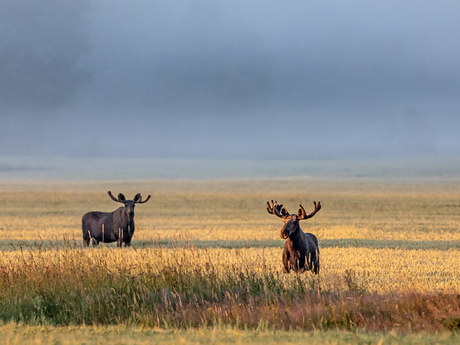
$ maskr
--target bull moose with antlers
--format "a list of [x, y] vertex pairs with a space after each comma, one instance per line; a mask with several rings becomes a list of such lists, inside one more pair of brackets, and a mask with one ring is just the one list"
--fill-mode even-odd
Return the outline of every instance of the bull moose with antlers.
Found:
[[147, 202], [150, 198], [150, 194], [144, 202], [140, 193], [136, 194], [133, 200], [127, 200], [123, 194], [118, 194], [118, 199], [114, 197], [109, 190], [108, 194], [113, 201], [123, 203], [125, 207], [121, 207], [112, 212], [88, 212], [82, 217], [83, 245], [87, 247], [92, 239], [93, 243], [93, 246], [97, 246], [99, 242], [108, 243], [117, 241], [117, 246], [121, 247], [124, 242], [125, 247], [130, 246], [132, 237], [135, 229], [134, 220], [134, 210], [135, 204], [141, 204]]
[[302, 272], [306, 270], [311, 270], [314, 274], [319, 274], [319, 251], [318, 242], [316, 236], [310, 233], [304, 233], [300, 227], [299, 221], [313, 217], [321, 208], [321, 204], [314, 201], [314, 209], [308, 216], [301, 204], [297, 214], [290, 214], [282, 204], [277, 204], [277, 202], [272, 200], [271, 203], [267, 202], [267, 211], [283, 219], [285, 223], [281, 231], [281, 238], [286, 239], [282, 259], [283, 257], [284, 272], [289, 273], [291, 269], [296, 272]]

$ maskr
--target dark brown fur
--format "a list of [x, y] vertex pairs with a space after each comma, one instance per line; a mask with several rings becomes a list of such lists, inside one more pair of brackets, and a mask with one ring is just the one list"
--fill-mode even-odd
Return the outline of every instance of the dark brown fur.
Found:
[[93, 246], [97, 246], [101, 242], [108, 243], [117, 241], [117, 247], [121, 247], [123, 243], [125, 243], [125, 247], [130, 246], [132, 237], [135, 231], [134, 216], [134, 210], [135, 204], [139, 204], [147, 202], [150, 198], [150, 194], [145, 201], [143, 201], [140, 193], [136, 194], [133, 200], [127, 200], [124, 195], [120, 193], [116, 199], [109, 190], [108, 195], [114, 201], [124, 204], [124, 208], [123, 206], [112, 212], [99, 212], [95, 211], [86, 213], [82, 218], [83, 243], [86, 248], [92, 239]]
[[319, 251], [318, 242], [316, 236], [310, 233], [304, 233], [300, 227], [299, 221], [313, 217], [321, 208], [321, 204], [314, 202], [314, 210], [308, 216], [301, 204], [298, 214], [290, 215], [286, 209], [282, 204], [278, 204], [272, 200], [272, 206], [267, 201], [267, 211], [283, 219], [285, 223], [281, 231], [281, 238], [286, 239], [282, 257], [285, 272], [288, 273], [292, 270], [296, 272], [302, 272], [306, 270], [311, 270], [314, 274], [319, 274], [320, 263], [319, 262]]

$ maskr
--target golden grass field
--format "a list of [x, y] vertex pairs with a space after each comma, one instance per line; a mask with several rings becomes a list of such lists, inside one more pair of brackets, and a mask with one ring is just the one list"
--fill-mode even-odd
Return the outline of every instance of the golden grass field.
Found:
[[[314, 285], [321, 291], [354, 293], [341, 298], [359, 302], [360, 292], [389, 299], [400, 294], [407, 296], [413, 293], [429, 296], [440, 294], [455, 296], [460, 294], [460, 230], [460, 185], [439, 183], [418, 184], [339, 182], [293, 179], [284, 181], [177, 181], [97, 182], [0, 182], [0, 265], [11, 271], [45, 272], [51, 266], [61, 273], [79, 262], [94, 266], [101, 265], [110, 272], [123, 271], [134, 277], [148, 271], [150, 275], [163, 274], [165, 268], [181, 267], [181, 274], [193, 274], [197, 264], [212, 270], [216, 281], [227, 275], [232, 269], [262, 279], [270, 271], [282, 291], [298, 288], [298, 284]], [[284, 242], [279, 235], [283, 221], [265, 211], [266, 201], [273, 199], [283, 203], [291, 213], [296, 213], [300, 202], [309, 213], [314, 199], [324, 205], [316, 216], [301, 223], [302, 230], [317, 235], [321, 252], [321, 271], [319, 277], [312, 277], [309, 272], [299, 276], [282, 274], [281, 252]], [[89, 211], [112, 211], [121, 206], [108, 197], [107, 190], [132, 198], [138, 191], [145, 197], [151, 193], [152, 199], [147, 203], [136, 207], [136, 227], [132, 248], [118, 250], [114, 244], [104, 244], [95, 249], [82, 249], [81, 215]], [[397, 322], [385, 323], [386, 331], [405, 331], [409, 329], [423, 332], [455, 330], [460, 319], [460, 311], [450, 304], [442, 311], [433, 306], [426, 306], [445, 327], [412, 323], [408, 326]], [[222, 305], [212, 310], [216, 320], [232, 319]], [[389, 340], [388, 335], [378, 333], [371, 341]], [[349, 314], [363, 317], [364, 313], [357, 308]], [[7, 323], [0, 331], [6, 334], [13, 326]], [[183, 338], [184, 343], [196, 341], [195, 335]], [[346, 336], [328, 338], [339, 344]], [[234, 332], [225, 328], [219, 328], [220, 335]], [[163, 324], [154, 325], [162, 335]], [[311, 343], [323, 341], [310, 338]], [[373, 330], [370, 325], [361, 329]], [[219, 289], [224, 290], [223, 279]], [[452, 334], [443, 338], [452, 340]], [[442, 341], [436, 337], [433, 343]], [[218, 341], [225, 342], [225, 336]], [[358, 343], [357, 339], [348, 342]]]

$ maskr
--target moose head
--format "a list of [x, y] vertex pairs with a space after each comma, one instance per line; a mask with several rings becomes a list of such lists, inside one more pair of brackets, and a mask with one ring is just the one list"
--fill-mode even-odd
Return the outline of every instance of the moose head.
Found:
[[123, 194], [121, 193], [118, 194], [118, 199], [113, 196], [111, 192], [112, 191], [108, 191], [108, 194], [113, 201], [123, 203], [125, 207], [123, 211], [125, 212], [126, 216], [130, 221], [133, 220], [134, 216], [134, 208], [136, 203], [142, 204], [143, 203], [147, 202], [150, 198], [151, 197], [149, 194], [146, 200], [142, 201], [142, 197], [140, 193], [136, 194], [133, 200], [127, 200]]
[[283, 219], [285, 223], [281, 231], [281, 238], [286, 239], [296, 232], [300, 229], [299, 222], [301, 220], [308, 219], [314, 216], [321, 208], [320, 202], [316, 203], [316, 201], [313, 202], [314, 206], [314, 210], [309, 214], [307, 215], [305, 210], [301, 204], [297, 214], [290, 214], [284, 206], [283, 208], [283, 204], [279, 204], [275, 201], [271, 200], [271, 205], [267, 201], [267, 211], [271, 214], [273, 214]]

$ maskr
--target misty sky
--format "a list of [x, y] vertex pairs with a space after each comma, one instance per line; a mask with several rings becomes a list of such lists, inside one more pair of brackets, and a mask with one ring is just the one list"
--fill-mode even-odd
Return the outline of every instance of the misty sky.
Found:
[[0, 155], [41, 155], [126, 157], [315, 158], [460, 153], [460, 4], [456, 1], [422, 1], [412, 2], [390, 1], [200, 1], [42, 0], [1, 0], [0, 5]]

